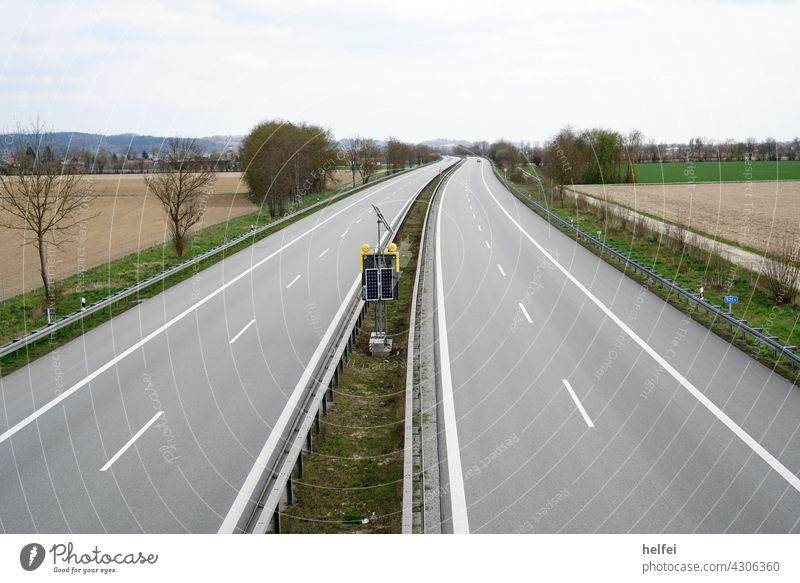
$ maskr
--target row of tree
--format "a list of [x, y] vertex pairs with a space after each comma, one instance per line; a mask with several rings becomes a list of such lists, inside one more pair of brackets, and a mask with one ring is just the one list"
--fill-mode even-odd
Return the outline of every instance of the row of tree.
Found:
[[[524, 163], [550, 166], [552, 175], [567, 180], [573, 177], [583, 181], [597, 181], [601, 173], [623, 181], [633, 180], [634, 167], [623, 168], [613, 172], [610, 165], [615, 158], [625, 164], [635, 164], [686, 161], [696, 162], [711, 161], [717, 162], [750, 160], [759, 161], [800, 160], [800, 138], [786, 141], [778, 141], [772, 138], [761, 140], [750, 138], [744, 141], [727, 140], [717, 141], [701, 137], [691, 138], [688, 143], [658, 143], [647, 139], [637, 129], [627, 134], [601, 129], [577, 131], [567, 126], [544, 144], [524, 142], [514, 143], [502, 140], [493, 143], [477, 142], [468, 147], [458, 147], [459, 152], [491, 157], [500, 165], [509, 169]], [[599, 158], [594, 168], [586, 168], [583, 163], [595, 157]], [[603, 163], [609, 164], [603, 169]]]
[[272, 120], [257, 125], [242, 142], [240, 153], [242, 169], [253, 199], [266, 206], [272, 216], [280, 216], [299, 207], [305, 197], [322, 192], [337, 169], [345, 168], [350, 171], [354, 186], [357, 178], [365, 185], [382, 167], [388, 172], [396, 172], [404, 168], [429, 162], [437, 158], [438, 154], [428, 146], [408, 144], [391, 137], [383, 146], [373, 139], [356, 135], [339, 143], [334, 140], [331, 131], [318, 125]]
[[[103, 148], [93, 150], [86, 148], [72, 149], [67, 152], [61, 152], [51, 145], [46, 146], [40, 157], [42, 161], [46, 160], [50, 162], [58, 161], [71, 174], [135, 173], [143, 173], [157, 170], [162, 150], [166, 152], [170, 147], [167, 138], [159, 149], [151, 154], [145, 150], [139, 153], [130, 152], [120, 155]], [[233, 171], [239, 169], [238, 152], [218, 152], [206, 153], [198, 148], [198, 160], [203, 160], [205, 165], [217, 171]], [[28, 146], [22, 152], [17, 145], [10, 150], [14, 153], [3, 158], [0, 162], [0, 174], [12, 174], [15, 166], [28, 164], [37, 156], [32, 146]], [[26, 138], [24, 134], [16, 133], [15, 137], [16, 141], [22, 143]]]
[[493, 143], [477, 142], [468, 147], [458, 146], [460, 153], [489, 157], [508, 173], [518, 173], [520, 165], [535, 164], [549, 179], [558, 184], [612, 182], [629, 182], [635, 180], [635, 165], [631, 163], [641, 147], [642, 135], [637, 130], [626, 135], [600, 128], [581, 131], [568, 127], [563, 129], [545, 144], [513, 143], [502, 139]]

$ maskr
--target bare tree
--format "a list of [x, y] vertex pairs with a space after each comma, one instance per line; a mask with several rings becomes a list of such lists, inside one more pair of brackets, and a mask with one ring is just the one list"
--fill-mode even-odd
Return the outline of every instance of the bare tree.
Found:
[[363, 138], [357, 135], [350, 139], [346, 154], [348, 161], [354, 162], [353, 167], [359, 174], [362, 180], [362, 184], [366, 184], [374, 174], [381, 155], [381, 150], [376, 141], [370, 138]]
[[216, 177], [214, 171], [204, 167], [200, 158], [202, 152], [195, 140], [183, 138], [169, 138], [161, 150], [158, 165], [158, 170], [145, 180], [148, 188], [162, 204], [168, 219], [170, 231], [177, 256], [183, 257], [187, 245], [190, 229], [200, 221], [205, 211], [204, 198], [208, 193]]
[[775, 259], [764, 257], [761, 261], [761, 270], [765, 286], [769, 294], [777, 304], [791, 304], [798, 295], [798, 289], [800, 274], [800, 247], [797, 242], [792, 241], [790, 237], [786, 237], [779, 242], [774, 249]]
[[59, 248], [69, 240], [69, 231], [80, 223], [97, 215], [87, 216], [85, 211], [93, 198], [91, 194], [91, 185], [73, 172], [70, 165], [65, 165], [51, 152], [50, 139], [43, 123], [37, 120], [28, 130], [19, 125], [15, 137], [16, 164], [9, 176], [0, 175], [0, 226], [29, 233], [33, 236], [26, 243], [33, 244], [39, 254], [41, 276], [44, 289], [46, 306], [53, 307], [55, 302], [54, 283], [51, 278], [47, 264], [48, 246]]

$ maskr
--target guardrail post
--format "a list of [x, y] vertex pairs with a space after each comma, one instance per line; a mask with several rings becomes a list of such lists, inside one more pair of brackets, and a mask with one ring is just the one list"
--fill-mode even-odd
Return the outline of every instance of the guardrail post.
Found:
[[301, 450], [298, 456], [297, 463], [296, 465], [298, 474], [298, 478], [302, 479], [303, 475], [303, 451]]
[[276, 508], [273, 514], [273, 531], [276, 535], [281, 533], [281, 526], [280, 513], [278, 508]]
[[291, 474], [290, 474], [287, 481], [286, 485], [287, 503], [290, 505], [294, 504], [293, 482], [293, 478]]
[[321, 430], [320, 412], [319, 408], [315, 416], [315, 422], [314, 420], [317, 435], [319, 435]]
[[312, 439], [312, 432], [309, 430], [306, 436], [306, 451], [311, 452], [313, 451], [312, 446], [313, 446]]

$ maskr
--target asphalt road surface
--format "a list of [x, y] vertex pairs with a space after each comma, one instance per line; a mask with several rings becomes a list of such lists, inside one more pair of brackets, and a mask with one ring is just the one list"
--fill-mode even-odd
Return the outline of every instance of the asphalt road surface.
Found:
[[450, 501], [445, 527], [457, 532], [709, 532], [800, 532], [800, 392], [787, 381], [693, 321], [549, 225], [502, 187], [487, 163], [471, 158], [448, 181], [437, 217], [437, 251], [439, 295], [439, 342], [442, 364], [444, 436], [448, 454], [443, 461]]
[[377, 204], [391, 222], [406, 204], [450, 159], [380, 184], [338, 202], [290, 226], [173, 287], [0, 380], [2, 411], [0, 418], [0, 532], [74, 532], [218, 532], [258, 457], [358, 273], [358, 254], [362, 243], [376, 243], [376, 225], [371, 203]]

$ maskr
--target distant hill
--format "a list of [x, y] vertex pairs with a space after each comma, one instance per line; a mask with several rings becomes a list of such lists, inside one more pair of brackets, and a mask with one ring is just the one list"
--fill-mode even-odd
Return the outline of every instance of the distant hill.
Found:
[[421, 142], [421, 144], [437, 149], [443, 148], [447, 148], [455, 146], [471, 146], [473, 142], [465, 140], [460, 140], [445, 138], [439, 138]]
[[[107, 135], [79, 132], [53, 132], [49, 134], [54, 151], [61, 153], [78, 150], [87, 149], [94, 151], [101, 147], [112, 153], [123, 155], [129, 150], [138, 156], [143, 150], [152, 155], [157, 152], [168, 137], [162, 136], [157, 136], [130, 134]], [[197, 139], [197, 144], [207, 153], [238, 149], [245, 136], [210, 136]], [[13, 143], [15, 134], [0, 134], [0, 144], [6, 144]]]

